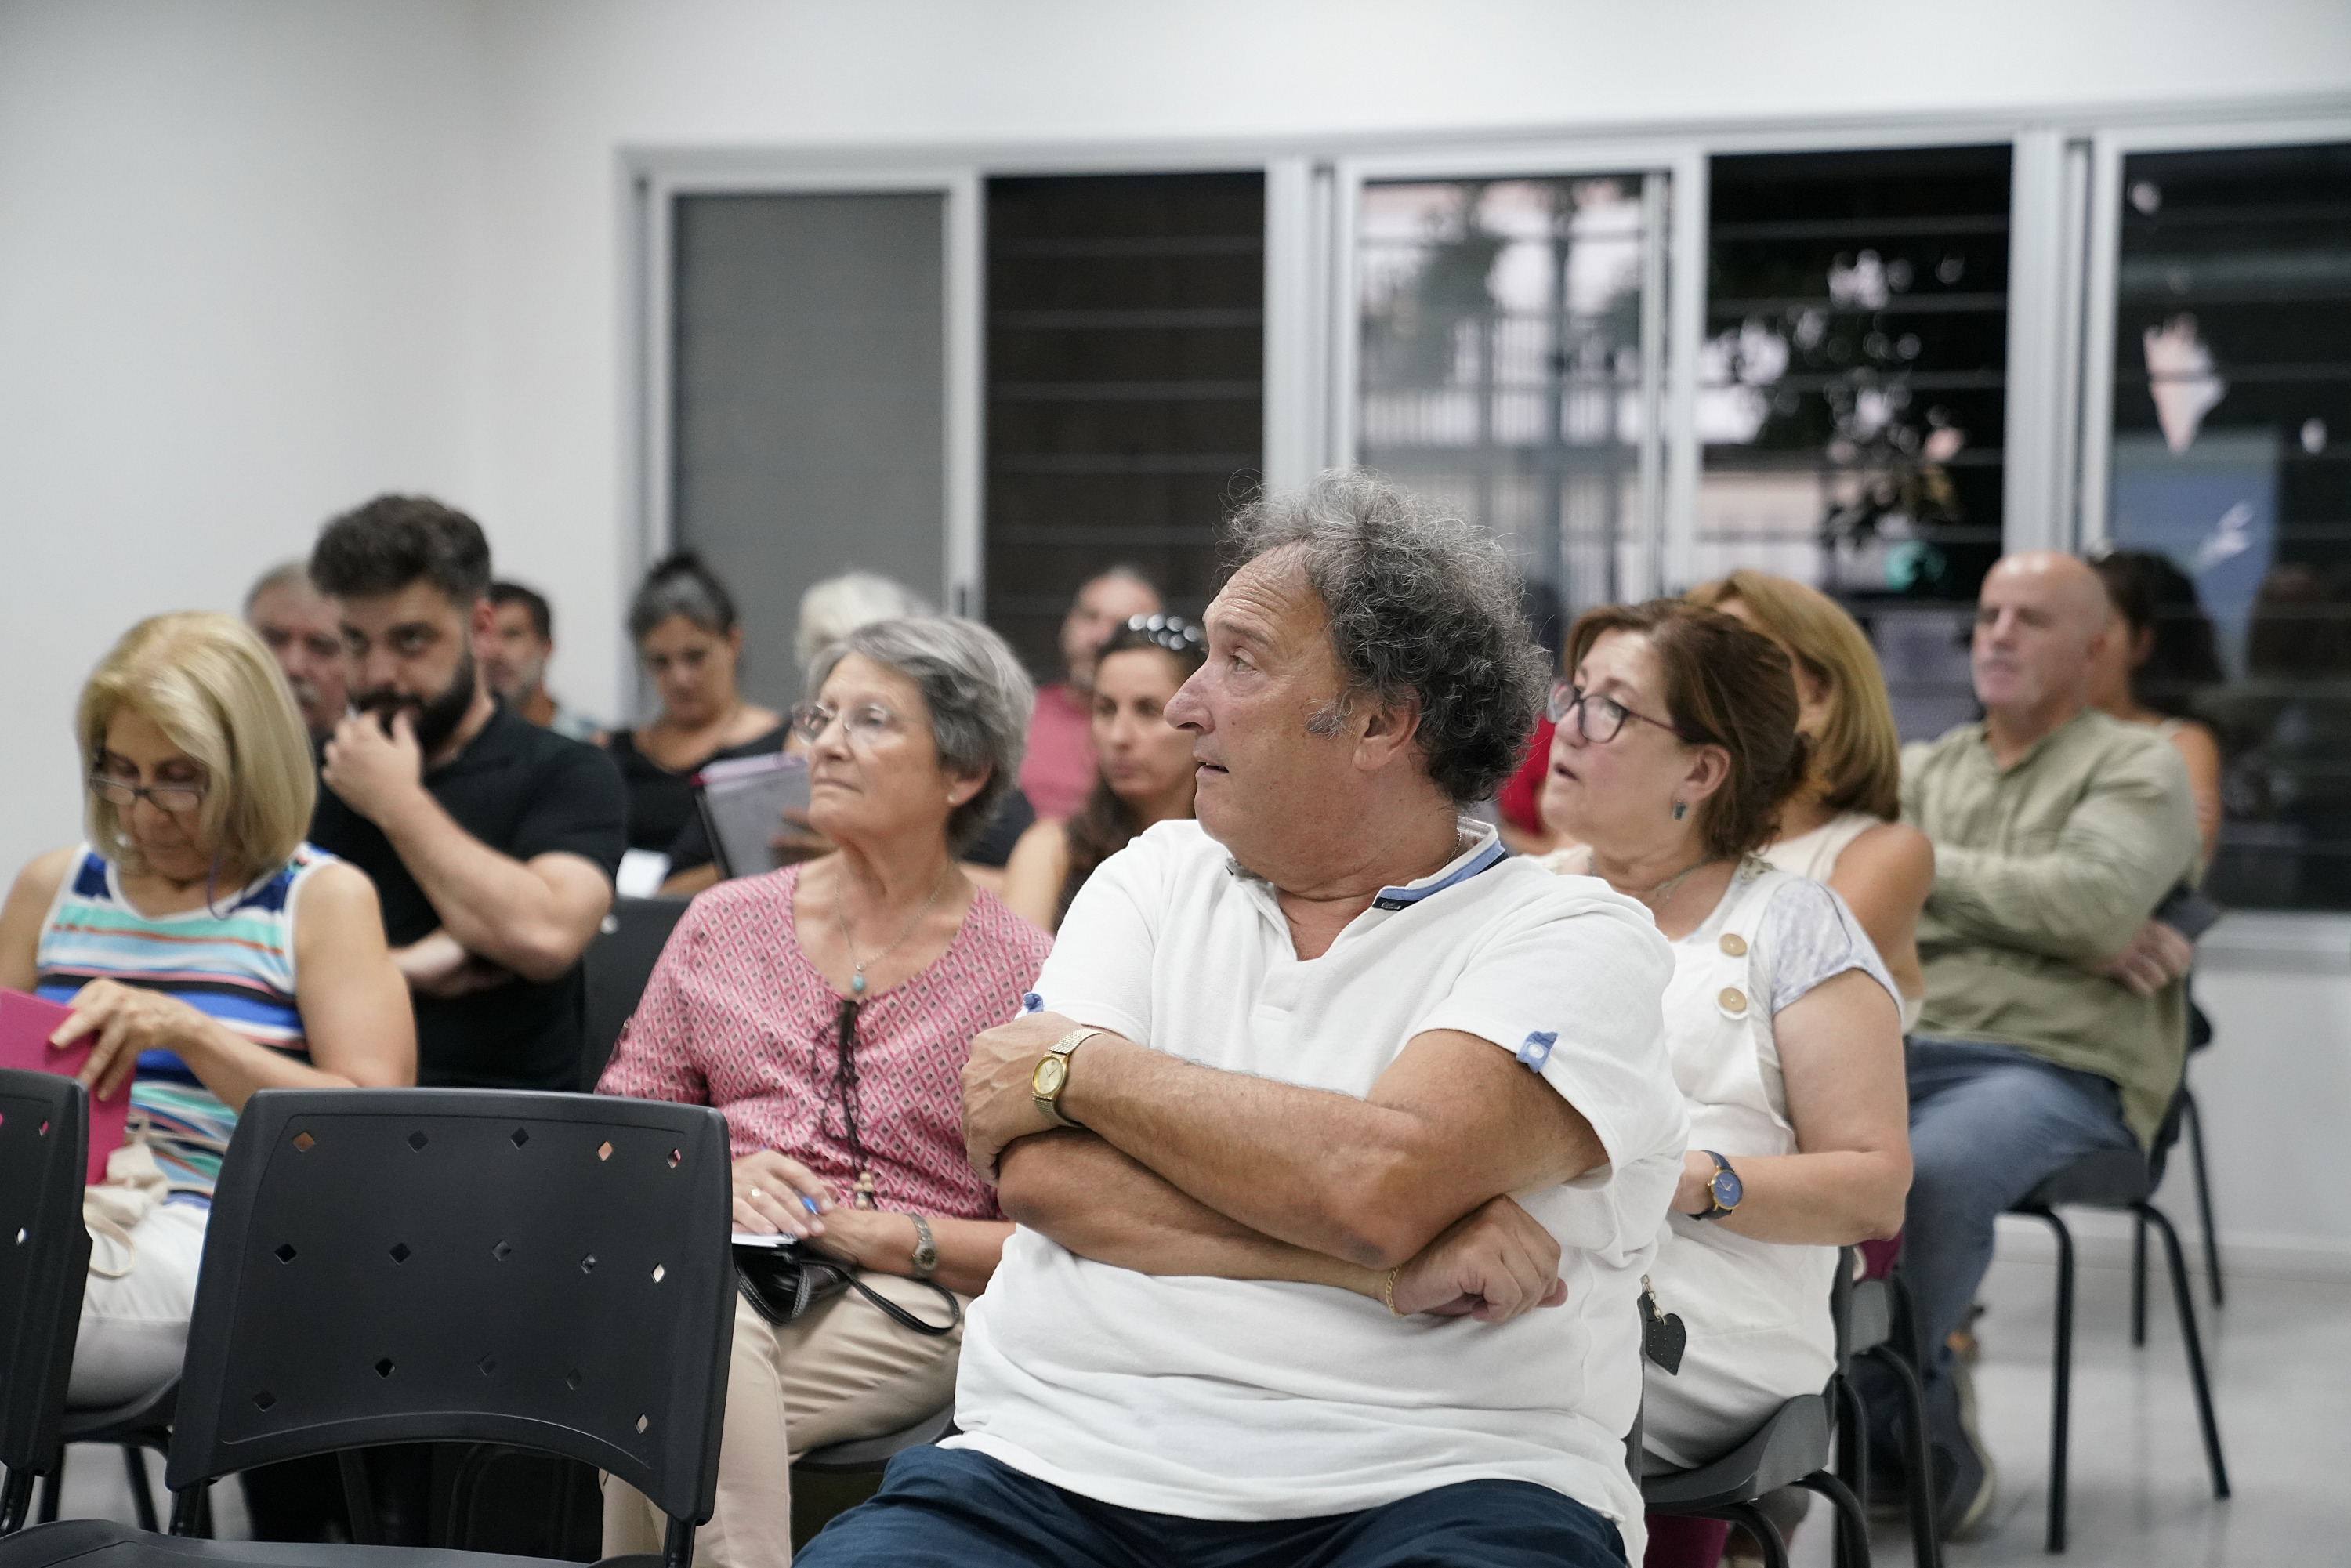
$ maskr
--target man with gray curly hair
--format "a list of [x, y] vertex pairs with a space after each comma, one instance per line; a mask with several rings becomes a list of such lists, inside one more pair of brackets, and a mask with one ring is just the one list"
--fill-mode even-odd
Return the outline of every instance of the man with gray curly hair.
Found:
[[1073, 904], [1022, 1018], [976, 1039], [964, 1075], [966, 1145], [1018, 1227], [968, 1323], [957, 1390], [958, 1437], [899, 1456], [875, 1500], [835, 1523], [804, 1555], [810, 1565], [1155, 1561], [1622, 1564], [1641, 1555], [1641, 1506], [1624, 1458], [1641, 1389], [1635, 1301], [1680, 1168], [1687, 1126], [1660, 1040], [1669, 951], [1641, 906], [1600, 884], [1506, 858], [1490, 828], [1461, 814], [1513, 767], [1544, 681], [1507, 559], [1493, 541], [1374, 476], [1326, 475], [1302, 494], [1261, 499], [1232, 521], [1233, 572], [1205, 616], [1209, 658], [1165, 710], [1194, 739], [1198, 820], [1155, 824], [1094, 873]]

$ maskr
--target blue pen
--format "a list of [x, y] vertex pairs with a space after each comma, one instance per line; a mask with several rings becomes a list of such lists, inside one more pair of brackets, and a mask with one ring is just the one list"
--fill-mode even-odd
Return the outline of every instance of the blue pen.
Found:
[[800, 1197], [800, 1201], [808, 1213], [813, 1217], [820, 1213], [819, 1206], [814, 1199], [803, 1194]]

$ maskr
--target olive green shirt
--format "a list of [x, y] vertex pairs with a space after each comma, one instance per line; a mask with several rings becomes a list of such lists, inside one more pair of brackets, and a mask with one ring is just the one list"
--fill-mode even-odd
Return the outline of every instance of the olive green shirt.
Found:
[[1933, 841], [1936, 875], [1917, 930], [1927, 994], [1916, 1034], [2013, 1045], [2056, 1064], [2102, 1075], [2120, 1087], [2125, 1119], [2144, 1145], [2153, 1137], [2179, 1081], [2187, 1027], [2184, 980], [2147, 998], [2081, 967], [2120, 950], [2177, 882], [2191, 873], [2200, 846], [2189, 781], [2179, 754], [2156, 731], [2085, 710], [2042, 739], [2005, 771], [1995, 766], [1980, 724], [1964, 726], [1903, 752], [1902, 817]]

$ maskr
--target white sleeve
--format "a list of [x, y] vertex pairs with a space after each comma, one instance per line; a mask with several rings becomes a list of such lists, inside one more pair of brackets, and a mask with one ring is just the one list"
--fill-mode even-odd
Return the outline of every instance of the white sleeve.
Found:
[[1825, 981], [1849, 970], [1859, 970], [1881, 984], [1899, 1009], [1903, 999], [1881, 956], [1842, 897], [1823, 883], [1800, 877], [1792, 878], [1772, 894], [1758, 930], [1759, 956], [1769, 967], [1772, 1011], [1775, 1015]]
[[1059, 1013], [1079, 1023], [1109, 1030], [1138, 1043], [1149, 1043], [1152, 1030], [1151, 1002], [1158, 913], [1168, 866], [1167, 847], [1145, 832], [1103, 862], [1084, 883], [1067, 911], [1032, 991], [1023, 998], [1024, 1011]]
[[1687, 1136], [1687, 1111], [1673, 1078], [1664, 1040], [1662, 997], [1674, 966], [1670, 947], [1641, 914], [1592, 899], [1543, 901], [1498, 919], [1445, 999], [1415, 1025], [1414, 1033], [1444, 1028], [1472, 1034], [1511, 1052], [1585, 1116], [1607, 1155], [1607, 1164], [1570, 1184], [1541, 1217], [1568, 1244], [1611, 1254], [1629, 1250], [1653, 1240], [1672, 1189], [1647, 1176], [1629, 1185], [1622, 1178], [1639, 1166], [1649, 1172], [1669, 1158], [1676, 1175]]

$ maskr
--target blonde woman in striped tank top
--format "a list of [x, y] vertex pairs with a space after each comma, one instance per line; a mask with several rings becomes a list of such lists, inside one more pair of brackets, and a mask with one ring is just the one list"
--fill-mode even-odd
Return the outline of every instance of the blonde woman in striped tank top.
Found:
[[97, 1043], [81, 1075], [98, 1099], [130, 1095], [131, 1138], [84, 1200], [94, 1243], [68, 1402], [74, 1407], [114, 1406], [154, 1392], [178, 1375], [214, 1183], [238, 1110], [261, 1087], [403, 1086], [414, 1082], [414, 1037], [406, 991], [387, 951], [372, 885], [361, 873], [302, 843], [317, 788], [308, 741], [290, 691], [270, 653], [243, 624], [225, 615], [192, 612], [154, 617], [131, 629], [101, 663], [81, 694], [77, 727], [89, 789], [88, 841], [39, 856], [20, 873], [0, 913], [0, 984], [72, 1006], [53, 1044]]
[[1742, 570], [1689, 591], [1686, 600], [1740, 618], [1782, 646], [1792, 662], [1800, 703], [1799, 730], [1812, 746], [1813, 762], [1805, 783], [1782, 809], [1779, 837], [1760, 853], [1771, 866], [1825, 883], [1839, 894], [1876, 948], [1897, 987], [1906, 1034], [1924, 1001], [1924, 978], [1916, 950], [1915, 927], [1935, 874], [1932, 845], [1923, 833], [1900, 822], [1900, 743], [1885, 683], [1874, 650], [1857, 624], [1835, 601], [1811, 587], [1771, 574]]

